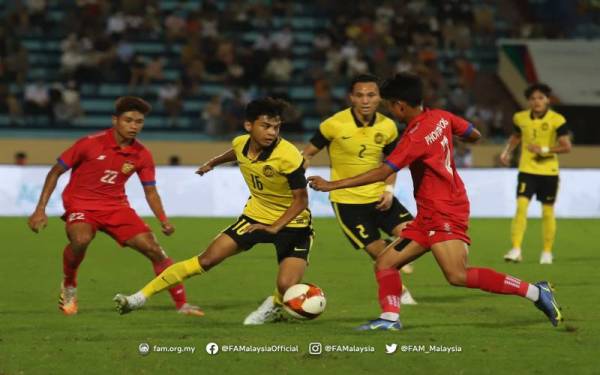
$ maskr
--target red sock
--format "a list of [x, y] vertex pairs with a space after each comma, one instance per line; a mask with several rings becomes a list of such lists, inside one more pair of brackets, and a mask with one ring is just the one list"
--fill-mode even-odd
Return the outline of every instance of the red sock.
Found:
[[[185, 291], [183, 284], [179, 284], [169, 289], [169, 292], [173, 301], [174, 301], [177, 309], [184, 305], [187, 301]], [[154, 271], [157, 276], [164, 271], [168, 267], [173, 264], [173, 260], [170, 257], [158, 262], [153, 262], [153, 267]]]
[[402, 290], [402, 285], [399, 272], [395, 269], [386, 269], [382, 270], [376, 271], [376, 277], [379, 287], [378, 292], [380, 305], [383, 312], [399, 313], [400, 309], [400, 298]]
[[70, 244], [64, 248], [63, 255], [63, 270], [64, 276], [63, 285], [68, 286], [77, 287], [77, 280], [76, 280], [78, 268], [85, 256], [85, 251], [78, 253], [74, 253], [71, 248]]
[[467, 268], [467, 288], [478, 288], [488, 292], [500, 294], [512, 294], [525, 297], [530, 284], [522, 281], [512, 276], [497, 272], [488, 268]]

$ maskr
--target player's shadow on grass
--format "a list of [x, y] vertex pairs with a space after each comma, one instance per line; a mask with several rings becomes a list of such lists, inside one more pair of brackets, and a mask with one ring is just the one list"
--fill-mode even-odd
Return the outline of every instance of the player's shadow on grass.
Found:
[[[239, 310], [241, 306], [246, 306], [249, 313], [257, 308], [258, 304], [254, 304], [250, 302], [245, 303], [241, 303], [238, 301], [225, 302], [221, 301], [217, 302], [212, 302], [208, 301], [204, 302], [200, 301], [196, 305], [206, 312], [211, 311]], [[144, 306], [143, 310], [152, 311], [166, 311], [173, 310], [175, 306], [167, 305], [160, 305], [156, 306]]]
[[448, 295], [442, 296], [418, 296], [418, 304], [425, 304], [448, 303], [459, 302], [465, 300], [471, 300], [475, 297], [472, 295], [468, 295], [461, 295], [449, 296]]
[[[422, 328], [430, 329], [438, 327], [473, 327], [489, 329], [504, 329], [512, 327], [525, 327], [537, 325], [541, 323], [545, 323], [550, 324], [550, 323], [541, 319], [532, 319], [534, 318], [526, 320], [518, 320], [498, 321], [498, 320], [487, 322], [471, 322], [443, 323], [421, 324], [409, 324], [404, 326], [403, 330], [424, 329]], [[494, 319], [492, 316], [490, 320]]]

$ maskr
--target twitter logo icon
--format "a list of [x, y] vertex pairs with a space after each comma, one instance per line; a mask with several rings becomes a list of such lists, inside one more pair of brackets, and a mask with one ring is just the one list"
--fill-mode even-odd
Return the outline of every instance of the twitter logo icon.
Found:
[[385, 346], [386, 354], [392, 354], [396, 352], [397, 348], [397, 344], [393, 343], [395, 344], [386, 344]]

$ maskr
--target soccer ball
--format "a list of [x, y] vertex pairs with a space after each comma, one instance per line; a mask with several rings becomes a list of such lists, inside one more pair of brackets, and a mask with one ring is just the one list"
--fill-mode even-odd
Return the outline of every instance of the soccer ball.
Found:
[[317, 285], [306, 283], [302, 283], [291, 286], [285, 293], [283, 297], [284, 309], [293, 317], [299, 319], [313, 319], [319, 316], [324, 310], [326, 306], [326, 299], [322, 290]]

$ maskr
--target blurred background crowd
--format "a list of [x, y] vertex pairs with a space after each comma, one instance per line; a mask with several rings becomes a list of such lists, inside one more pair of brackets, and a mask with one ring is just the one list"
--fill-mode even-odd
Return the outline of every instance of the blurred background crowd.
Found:
[[103, 128], [108, 126], [116, 96], [131, 94], [142, 96], [153, 104], [154, 110], [146, 122], [149, 129], [195, 132], [214, 138], [226, 137], [241, 130], [244, 106], [250, 99], [267, 94], [287, 99], [294, 104], [284, 131], [308, 138], [322, 120], [346, 106], [347, 85], [351, 76], [369, 71], [383, 78], [404, 70], [418, 73], [426, 81], [426, 106], [445, 108], [467, 117], [482, 131], [488, 142], [503, 143], [512, 128], [512, 114], [518, 107], [496, 75], [498, 56], [496, 43], [499, 38], [597, 38], [600, 34], [600, 3], [595, 1], [509, 0], [425, 0], [357, 2], [327, 0], [305, 1], [273, 0], [269, 1], [213, 0], [191, 1], [167, 0], [16, 0], [2, 2], [0, 34], [0, 129], [29, 128]]

